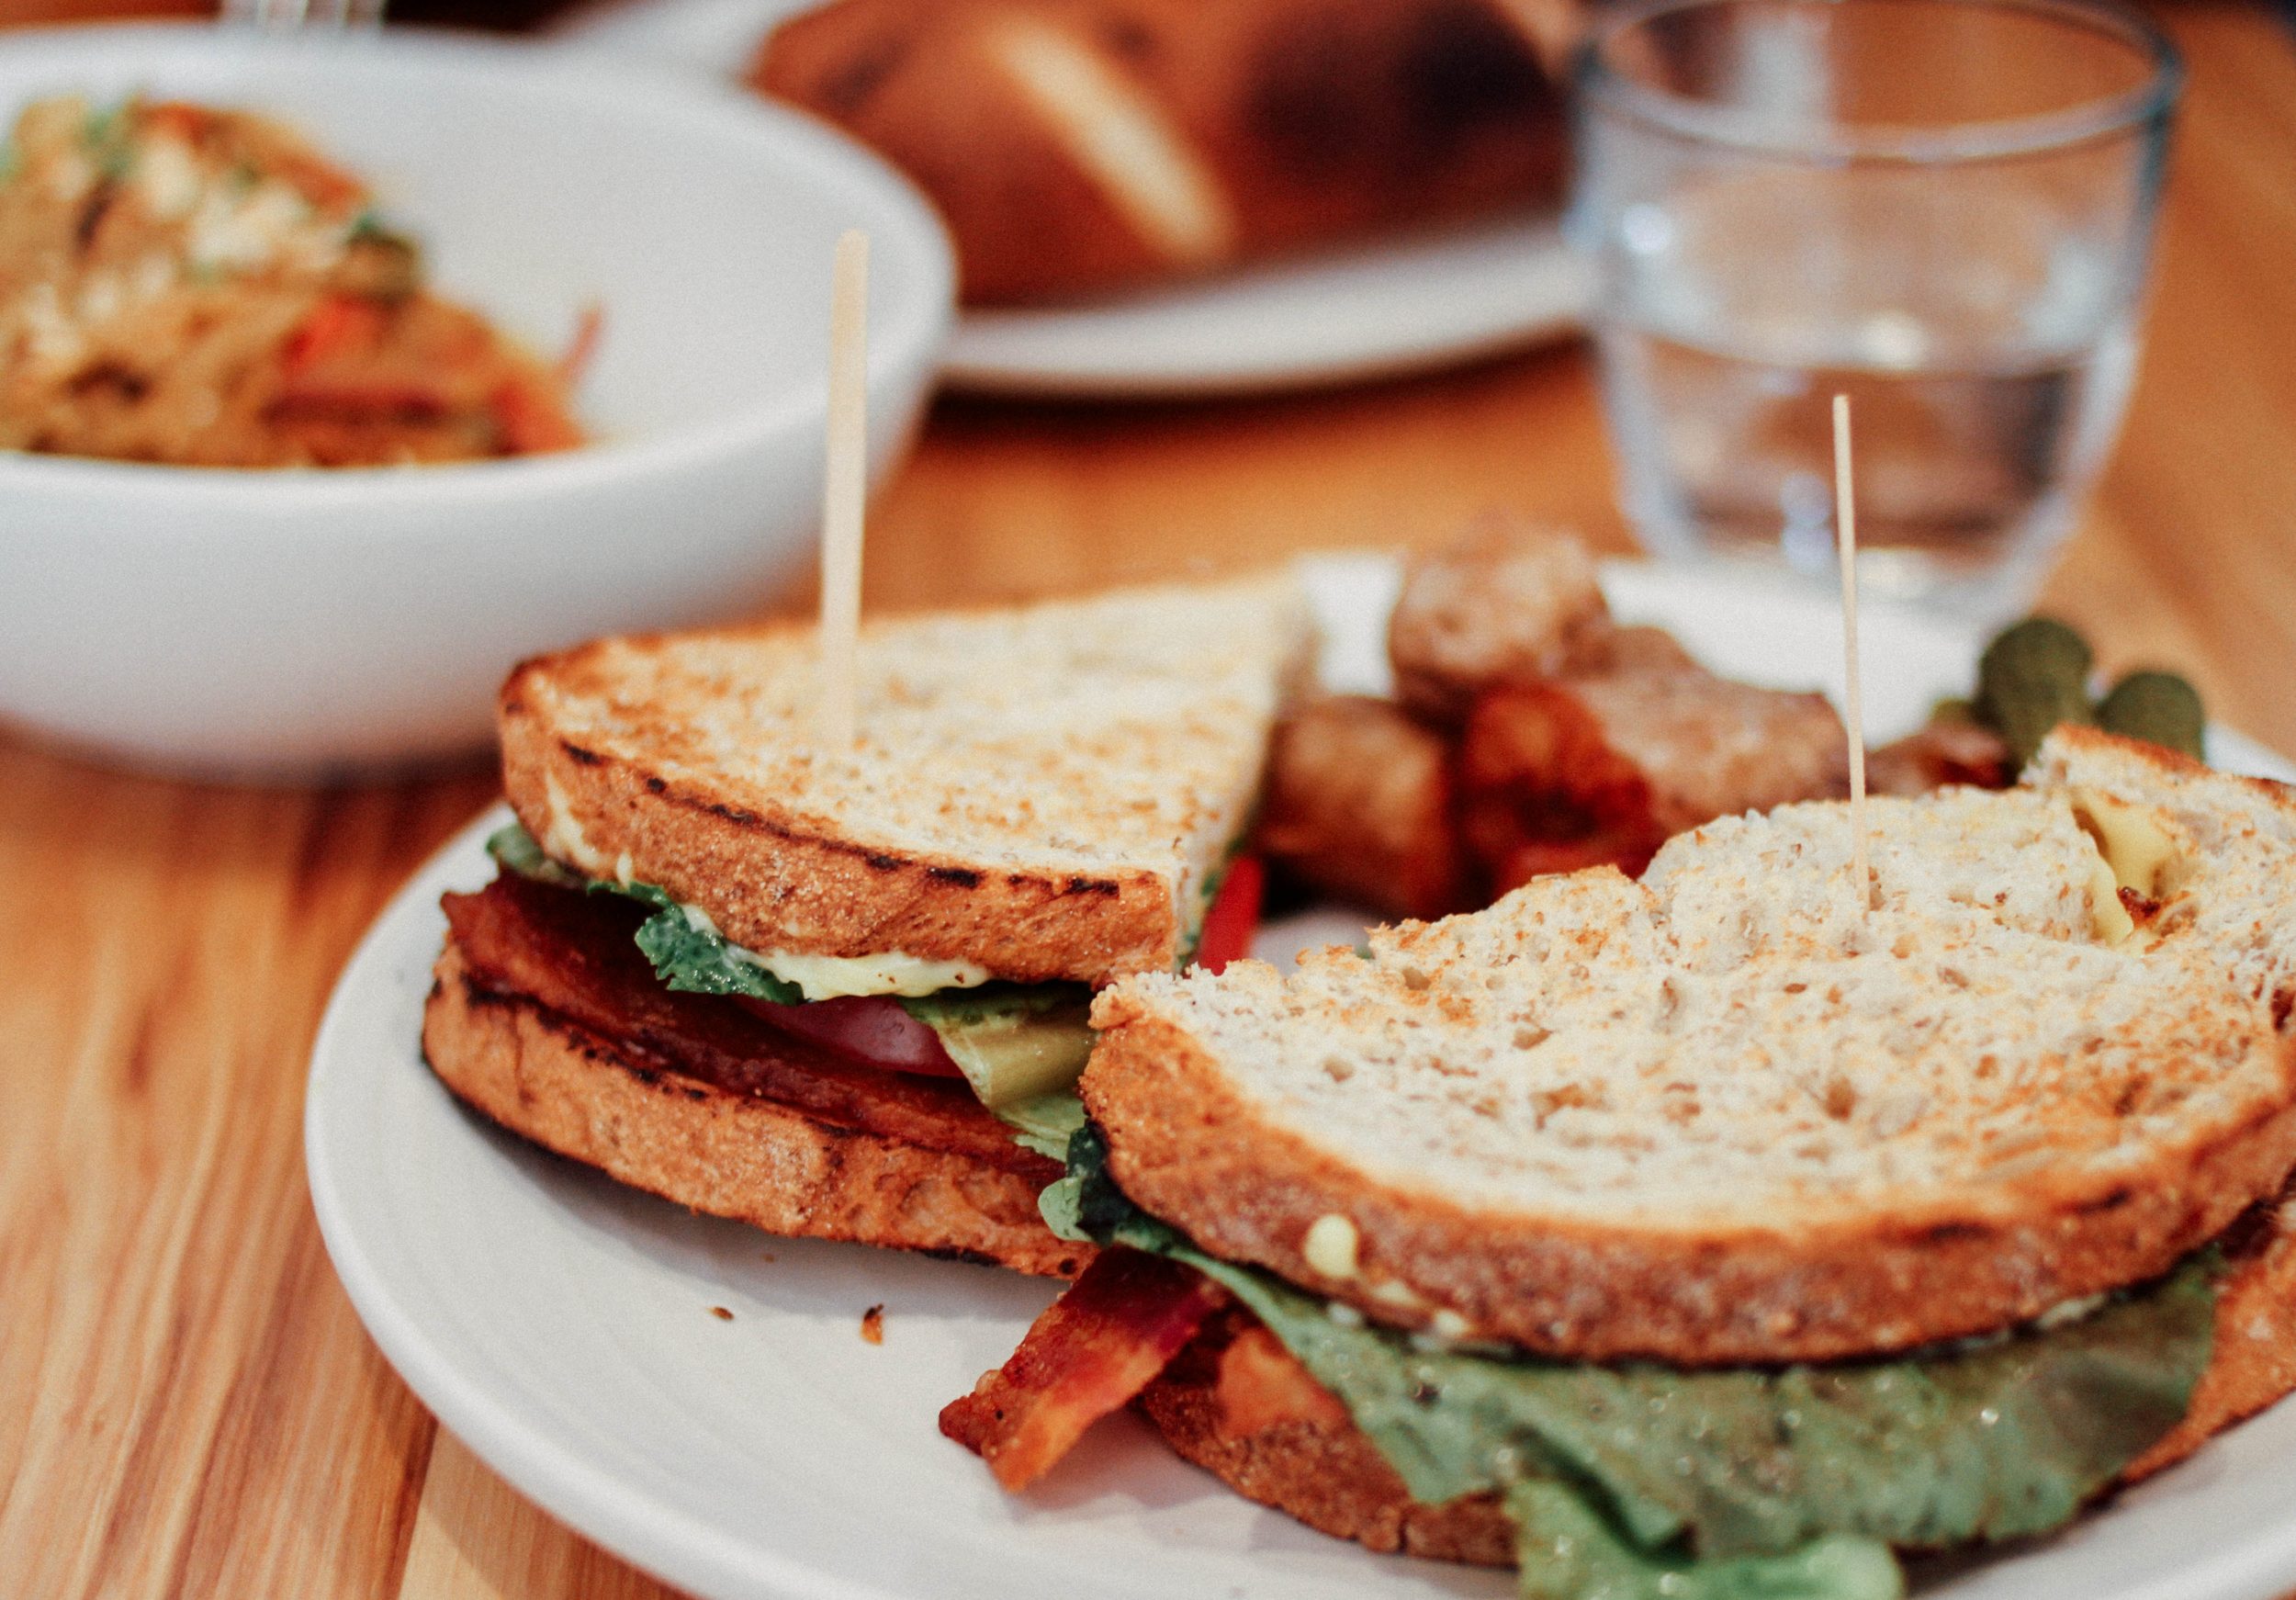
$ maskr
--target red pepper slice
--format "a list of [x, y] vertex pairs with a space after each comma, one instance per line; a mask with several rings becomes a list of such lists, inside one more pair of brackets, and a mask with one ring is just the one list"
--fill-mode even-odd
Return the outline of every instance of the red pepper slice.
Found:
[[1204, 918], [1194, 962], [1217, 975], [1231, 962], [1248, 954], [1258, 923], [1265, 877], [1263, 862], [1256, 856], [1242, 855], [1232, 861]]

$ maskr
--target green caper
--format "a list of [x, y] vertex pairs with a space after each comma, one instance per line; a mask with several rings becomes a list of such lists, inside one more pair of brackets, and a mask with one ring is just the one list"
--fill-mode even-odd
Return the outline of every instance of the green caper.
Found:
[[1975, 704], [1980, 718], [2003, 737], [2019, 766], [2029, 761], [2049, 732], [2062, 723], [2091, 724], [2096, 719], [2087, 686], [2094, 655], [2079, 633], [2057, 619], [2035, 615], [2012, 625], [1995, 638], [1980, 658]]
[[2139, 670], [2120, 679], [2099, 705], [2097, 714], [2098, 725], [2113, 733], [2147, 741], [2203, 760], [2204, 709], [2197, 691], [2179, 675], [2161, 670]]

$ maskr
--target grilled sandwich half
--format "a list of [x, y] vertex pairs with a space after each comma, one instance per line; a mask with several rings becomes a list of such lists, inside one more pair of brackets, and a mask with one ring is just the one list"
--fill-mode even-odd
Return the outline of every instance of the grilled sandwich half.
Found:
[[1096, 1003], [1101, 1042], [1079, 1089], [1091, 1118], [1046, 1209], [1105, 1252], [1008, 1363], [942, 1419], [1015, 1484], [1043, 1471], [1095, 1414], [1134, 1396], [1178, 1449], [1252, 1496], [1373, 1547], [1520, 1566], [1534, 1596], [1794, 1594], [1869, 1600], [1900, 1592], [1895, 1552], [2035, 1536], [2296, 1386], [2296, 795], [2091, 730], [2059, 729], [2018, 787], [1870, 803], [1870, 875], [1853, 881], [1851, 807], [1821, 801], [1711, 823], [1666, 844], [1638, 881], [1606, 868], [1535, 881], [1483, 912], [1391, 929], [1280, 974], [1263, 964], [1125, 980]]
[[[1128, 975], [1180, 968], [1199, 948], [1255, 807], [1271, 722], [1306, 667], [1311, 634], [1303, 596], [1287, 577], [1167, 587], [1006, 610], [925, 614], [871, 623], [861, 637], [857, 743], [827, 751], [814, 738], [822, 686], [810, 630], [760, 628], [603, 640], [518, 667], [500, 696], [504, 786], [520, 823], [494, 841], [504, 873], [482, 894], [446, 897], [451, 928], [424, 1021], [426, 1059], [455, 1094], [503, 1126], [636, 1187], [771, 1230], [961, 1255], [1043, 1274], [1072, 1273], [1090, 1250], [1047, 1232], [1035, 1203], [1066, 1143], [1094, 990]], [[1212, 918], [1230, 942], [1249, 916]]]

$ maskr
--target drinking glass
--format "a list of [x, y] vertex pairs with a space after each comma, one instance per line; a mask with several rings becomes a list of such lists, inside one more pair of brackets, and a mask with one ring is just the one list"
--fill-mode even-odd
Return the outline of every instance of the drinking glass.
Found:
[[2135, 363], [2136, 321], [2182, 65], [2152, 23], [2110, 0], [1633, 0], [1600, 15], [1578, 57], [1578, 168], [1570, 231], [1595, 267], [1600, 371], [1626, 511], [1648, 546], [1667, 556], [1762, 558], [1817, 574], [1833, 572], [1830, 400], [1842, 392], [1851, 400], [1862, 580], [1868, 591], [1997, 618], [2025, 604], [2117, 430]]

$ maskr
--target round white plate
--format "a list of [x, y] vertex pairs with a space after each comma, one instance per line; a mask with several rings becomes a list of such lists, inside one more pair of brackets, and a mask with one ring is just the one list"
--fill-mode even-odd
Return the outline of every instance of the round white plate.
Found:
[[[1550, 216], [1514, 219], [1420, 240], [1388, 242], [1246, 270], [1173, 288], [1057, 309], [964, 310], [944, 354], [941, 378], [953, 389], [1013, 396], [1131, 399], [1197, 397], [1307, 387], [1430, 368], [1557, 336], [1576, 329], [1589, 303], [1590, 280]], [[805, 0], [604, 0], [579, 9], [552, 31], [562, 48], [605, 51], [675, 70], [723, 76], [744, 69], [771, 24], [803, 7]]]
[[[443, 925], [438, 894], [479, 886], [493, 874], [481, 842], [502, 813], [479, 817], [415, 876], [372, 930], [341, 979], [314, 1048], [305, 1147], [314, 1208], [339, 1275], [378, 1345], [422, 1401], [497, 1471], [558, 1517], [642, 1567], [709, 1600], [1077, 1600], [1077, 1596], [1312, 1600], [1509, 1594], [1511, 1575], [1368, 1553], [1249, 1504], [1174, 1457], [1128, 1414], [1105, 1423], [1041, 1490], [1009, 1498], [974, 1458], [936, 1432], [937, 1410], [1007, 1356], [1054, 1286], [991, 1269], [819, 1242], [781, 1240], [642, 1196], [504, 1135], [462, 1111], [421, 1064], [416, 1039]], [[2296, 1584], [2296, 1406], [2281, 1405], [2060, 1537], [1933, 1580], [1953, 1600], [2267, 1600]], [[1629, 618], [1664, 623], [1719, 670], [1784, 684], [1826, 684], [1839, 670], [1836, 611], [1808, 589], [1675, 570], [1620, 566], [1608, 574], [1615, 605]], [[1886, 738], [1917, 722], [1932, 697], [1966, 687], [1972, 641], [1906, 614], [1873, 611], [1864, 633], [1874, 737]], [[1382, 558], [1313, 562], [1311, 575], [1330, 639], [1324, 669], [1340, 686], [1375, 688], [1394, 567]], [[1352, 921], [1311, 918], [1268, 930], [1260, 952], [1283, 960], [1311, 929], [1350, 938]], [[2227, 735], [2213, 752], [2225, 764], [2296, 776], [2287, 763]], [[884, 1305], [883, 1346], [861, 1339], [861, 1313]]]

